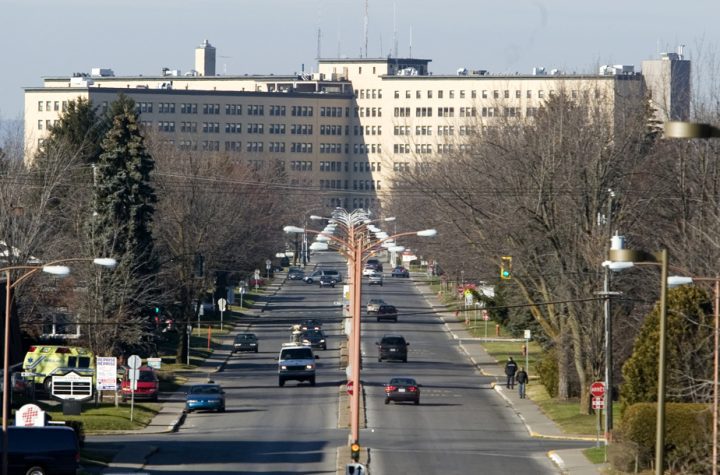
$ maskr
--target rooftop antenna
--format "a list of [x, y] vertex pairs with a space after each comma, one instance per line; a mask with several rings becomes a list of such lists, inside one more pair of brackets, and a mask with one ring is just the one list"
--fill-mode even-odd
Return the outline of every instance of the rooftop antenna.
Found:
[[410, 34], [409, 51], [409, 57], [412, 58], [412, 25], [410, 25]]
[[365, 0], [364, 24], [364, 44], [365, 58], [369, 57], [368, 56], [368, 18], [369, 0]]
[[321, 36], [322, 38], [321, 28], [318, 28], [317, 33], [317, 46], [316, 59], [319, 60], [321, 59]]
[[393, 47], [394, 45], [393, 53], [394, 57], [398, 58], [398, 42], [397, 19], [396, 2], [393, 2]]
[[382, 37], [382, 33], [380, 33], [380, 57], [383, 57], [383, 46]]

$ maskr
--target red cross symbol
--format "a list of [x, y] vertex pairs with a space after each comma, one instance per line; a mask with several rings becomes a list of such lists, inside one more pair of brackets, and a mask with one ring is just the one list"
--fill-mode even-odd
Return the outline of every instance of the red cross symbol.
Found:
[[25, 426], [29, 426], [33, 424], [33, 420], [39, 415], [38, 408], [34, 406], [29, 408], [23, 413], [23, 419]]

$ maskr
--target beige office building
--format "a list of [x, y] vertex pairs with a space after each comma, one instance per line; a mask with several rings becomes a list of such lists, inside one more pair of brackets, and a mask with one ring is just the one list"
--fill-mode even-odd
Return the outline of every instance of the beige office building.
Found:
[[318, 73], [277, 76], [245, 76], [215, 75], [215, 48], [206, 40], [196, 51], [196, 69], [185, 74], [165, 68], [159, 76], [116, 77], [111, 70], [96, 68], [89, 74], [45, 78], [42, 86], [25, 89], [25, 140], [29, 160], [69, 101], [83, 97], [102, 109], [123, 93], [136, 101], [142, 123], [169, 145], [185, 150], [232, 154], [240, 162], [263, 168], [275, 162], [286, 169], [291, 184], [318, 195], [324, 206], [379, 209], [381, 192], [391, 191], [396, 178], [414, 167], [414, 157], [436, 157], [451, 154], [466, 146], [462, 141], [478, 132], [479, 124], [490, 124], [499, 118], [531, 118], [548, 98], [562, 90], [577, 100], [601, 100], [615, 111], [622, 101], [648, 94], [661, 119], [684, 119], [689, 114], [689, 62], [679, 53], [667, 53], [657, 60], [643, 62], [643, 75], [628, 65], [603, 66], [597, 75], [578, 75], [538, 69], [527, 75], [496, 75], [483, 71], [458, 70], [455, 74], [435, 75], [429, 71], [430, 60], [405, 58], [320, 59]]

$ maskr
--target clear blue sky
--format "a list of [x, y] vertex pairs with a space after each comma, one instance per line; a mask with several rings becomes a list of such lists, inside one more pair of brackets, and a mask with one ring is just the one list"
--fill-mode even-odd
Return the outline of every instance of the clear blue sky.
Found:
[[[270, 73], [283, 74], [316, 68], [317, 30], [322, 29], [321, 55], [358, 57], [364, 45], [364, 0], [0, 0], [2, 55], [2, 87], [0, 91], [0, 119], [20, 118], [23, 106], [23, 87], [41, 85], [42, 76], [68, 75], [76, 71], [89, 72], [92, 67], [111, 67], [117, 75], [158, 74], [162, 67], [187, 71], [193, 67], [195, 47], [207, 38], [217, 49], [217, 72], [221, 74]], [[638, 69], [642, 60], [656, 57], [658, 51], [674, 51], [678, 44], [686, 44], [686, 57], [701, 61], [720, 48], [720, 0], [694, 0], [683, 2], [664, 0], [607, 0], [600, 2], [569, 0], [510, 0], [490, 2], [483, 0], [369, 0], [368, 56], [375, 57], [392, 53], [396, 24], [399, 56], [408, 56], [412, 37], [412, 57], [432, 59], [431, 72], [452, 73], [461, 67], [499, 72], [530, 72], [534, 65], [574, 72], [593, 72], [598, 64], [634, 64]]]

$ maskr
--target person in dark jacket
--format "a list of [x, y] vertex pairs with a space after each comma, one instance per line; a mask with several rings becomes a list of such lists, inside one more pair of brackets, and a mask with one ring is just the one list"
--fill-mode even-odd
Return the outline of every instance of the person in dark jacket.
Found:
[[518, 384], [519, 396], [522, 399], [526, 398], [526, 384], [530, 381], [527, 373], [522, 366], [519, 370], [516, 374], [516, 380]]
[[505, 366], [505, 373], [507, 377], [506, 384], [506, 388], [512, 389], [514, 388], [515, 376], [518, 367], [516, 363], [511, 356], [509, 357], [507, 362]]

